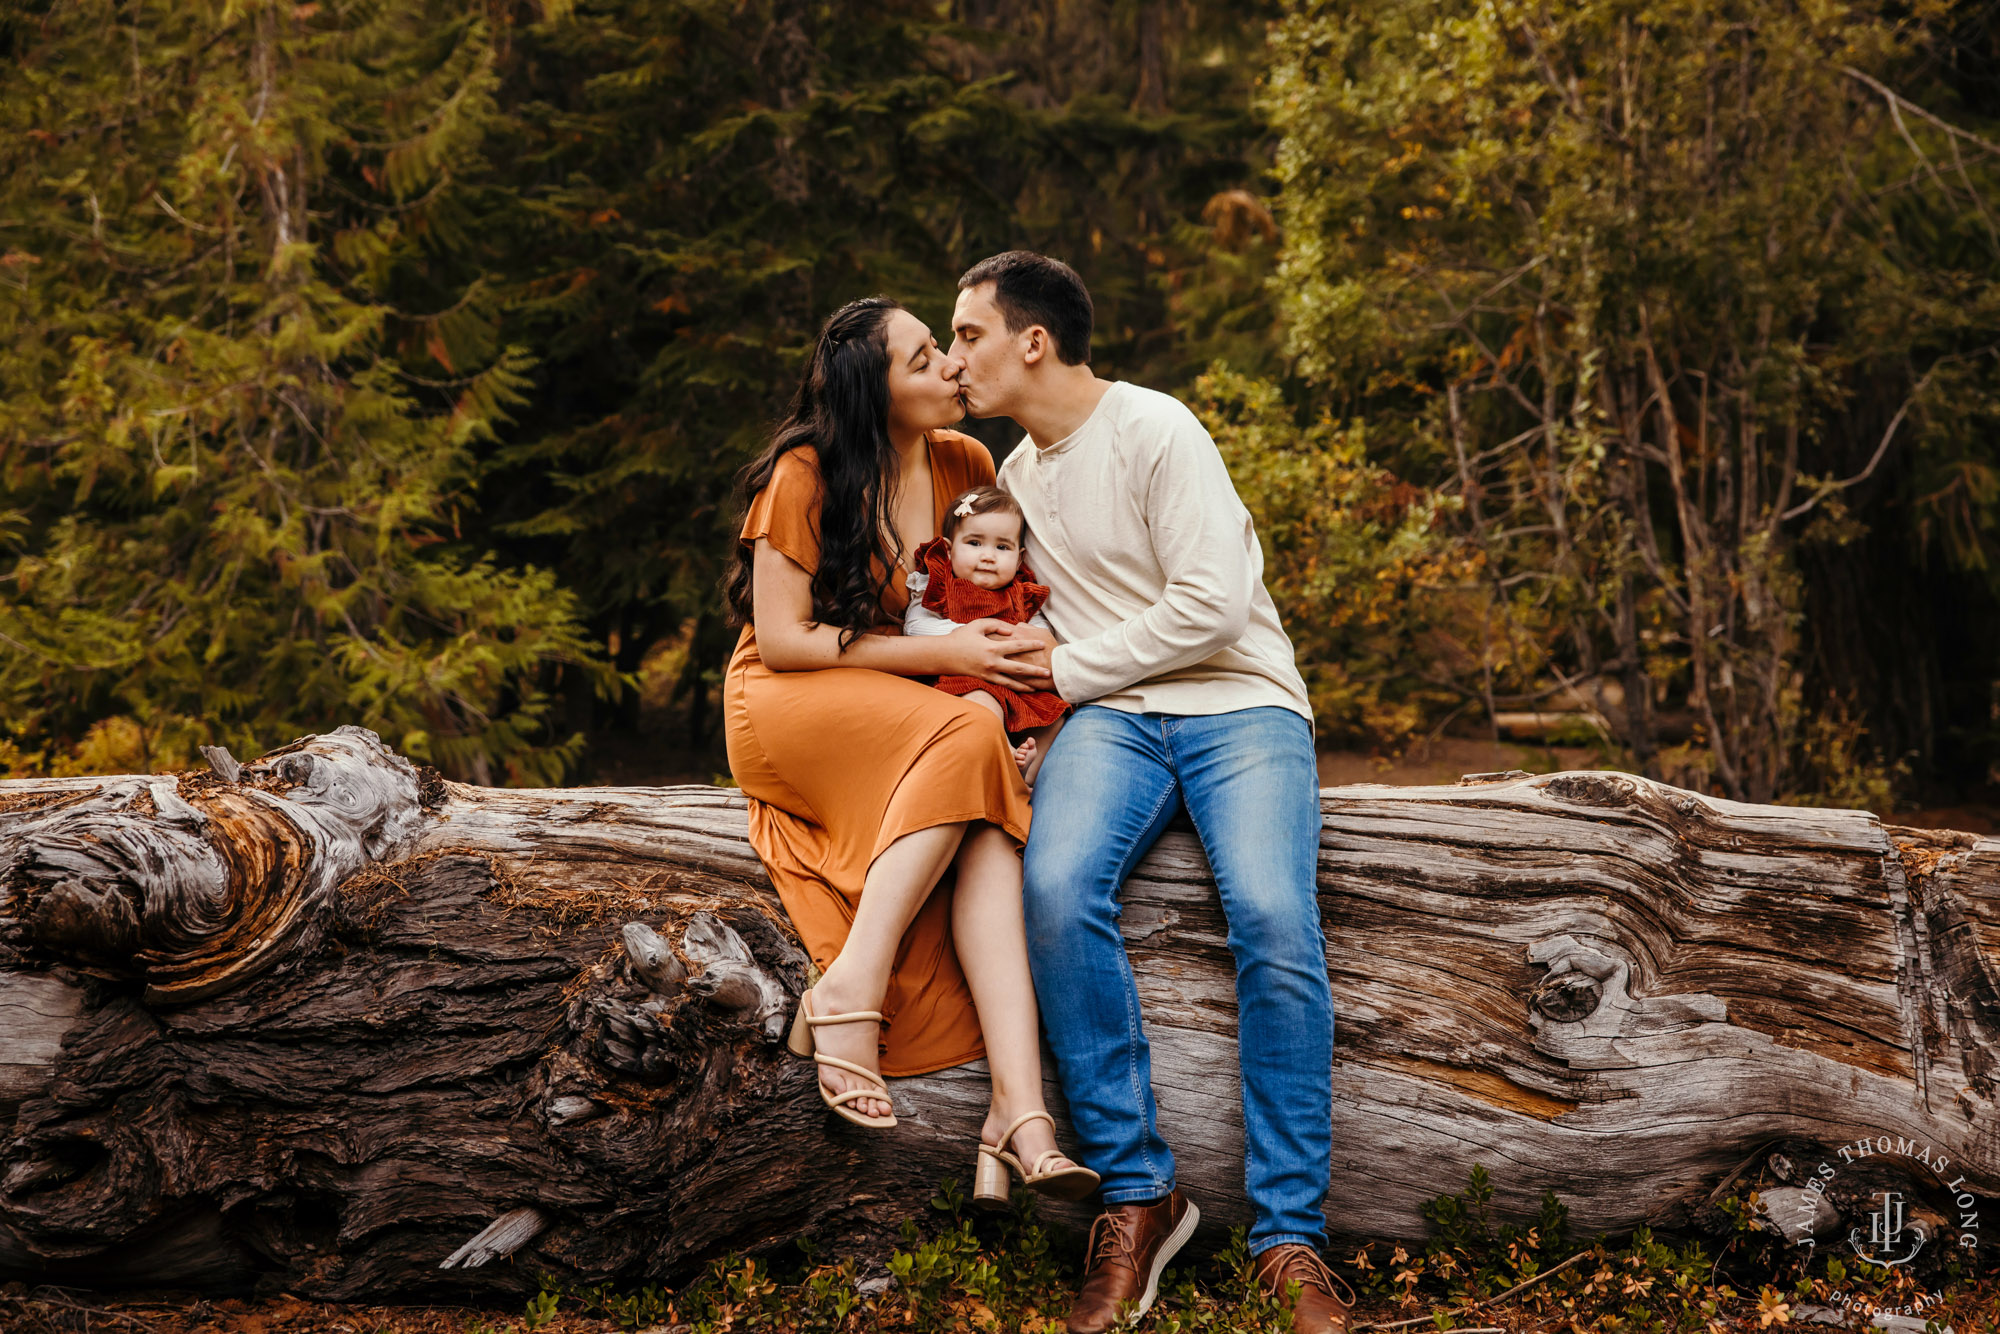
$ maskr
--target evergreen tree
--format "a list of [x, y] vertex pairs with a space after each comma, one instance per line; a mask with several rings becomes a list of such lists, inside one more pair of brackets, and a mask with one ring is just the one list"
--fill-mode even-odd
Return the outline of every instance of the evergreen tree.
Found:
[[[502, 69], [511, 118], [488, 152], [494, 204], [481, 207], [480, 251], [505, 273], [503, 328], [536, 354], [535, 386], [481, 493], [502, 548], [559, 570], [626, 673], [654, 653], [675, 661], [687, 744], [715, 745], [718, 672], [735, 638], [722, 619], [715, 586], [734, 536], [730, 481], [783, 408], [819, 322], [845, 300], [880, 292], [908, 301], [946, 343], [956, 276], [974, 260], [1017, 245], [1045, 250], [1076, 263], [1098, 302], [1097, 363], [1105, 372], [1176, 388], [1208, 360], [1208, 338], [1248, 362], [1276, 347], [1270, 323], [1230, 313], [1262, 305], [1260, 255], [1275, 249], [1267, 213], [1220, 266], [1204, 266], [1212, 226], [1199, 220], [1211, 198], [1253, 179], [1265, 132], [1248, 107], [1262, 23], [1209, 4], [1155, 28], [1158, 82], [1144, 87], [1132, 54], [1149, 38], [1130, 5], [966, 6], [955, 17], [919, 0], [803, 4], [792, 0], [608, 0], [517, 30]], [[1013, 443], [1002, 424], [969, 424], [995, 446]]]
[[466, 244], [476, 203], [460, 182], [483, 173], [507, 12], [474, 3], [67, 0], [6, 20], [0, 90], [0, 282], [0, 642], [1, 760], [22, 770], [156, 769], [189, 764], [200, 742], [254, 754], [303, 732], [362, 722], [403, 752], [475, 781], [553, 782], [578, 752], [580, 737], [552, 735], [543, 675], [565, 670], [610, 685], [578, 623], [573, 598], [547, 570], [510, 567], [463, 540], [479, 445], [523, 399], [527, 355], [495, 342], [493, 287], [451, 256]]

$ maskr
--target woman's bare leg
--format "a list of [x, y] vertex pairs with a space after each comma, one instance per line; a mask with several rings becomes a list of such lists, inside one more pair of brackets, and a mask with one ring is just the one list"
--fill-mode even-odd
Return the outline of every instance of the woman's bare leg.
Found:
[[[814, 1014], [879, 1009], [886, 992], [893, 960], [904, 933], [959, 848], [968, 826], [960, 821], [915, 831], [896, 840], [872, 862], [846, 943], [813, 989]], [[814, 1027], [814, 1042], [821, 1050], [871, 1069], [878, 1069], [879, 1025], [857, 1022]], [[819, 1079], [837, 1094], [853, 1088], [870, 1088], [868, 1082], [836, 1067], [819, 1066]], [[887, 1101], [869, 1096], [845, 1104], [865, 1116], [887, 1116], [893, 1111]]]
[[[981, 1137], [987, 1144], [996, 1144], [1009, 1123], [1023, 1112], [1044, 1108], [1038, 1011], [1028, 960], [1022, 904], [1022, 861], [1010, 834], [984, 821], [971, 824], [958, 853], [953, 906], [953, 938], [961, 944], [959, 957], [980, 1018], [992, 1082], [992, 1101]], [[1030, 1169], [1038, 1155], [1056, 1146], [1052, 1125], [1037, 1119], [1018, 1130], [1010, 1147]], [[963, 942], [976, 942], [976, 948], [964, 949]]]

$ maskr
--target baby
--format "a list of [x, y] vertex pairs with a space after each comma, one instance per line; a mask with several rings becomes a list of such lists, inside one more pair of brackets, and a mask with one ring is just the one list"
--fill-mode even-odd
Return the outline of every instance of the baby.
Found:
[[[942, 534], [917, 548], [906, 584], [911, 593], [903, 627], [906, 635], [939, 635], [984, 617], [1034, 625], [1054, 635], [1041, 610], [1049, 595], [1048, 587], [1037, 584], [1022, 558], [1026, 516], [1010, 495], [991, 485], [962, 492], [943, 521]], [[1048, 691], [1022, 692], [967, 676], [941, 676], [936, 688], [974, 700], [994, 713], [1009, 734], [1029, 733], [1013, 751], [1026, 781], [1032, 786], [1046, 750], [1070, 705]]]

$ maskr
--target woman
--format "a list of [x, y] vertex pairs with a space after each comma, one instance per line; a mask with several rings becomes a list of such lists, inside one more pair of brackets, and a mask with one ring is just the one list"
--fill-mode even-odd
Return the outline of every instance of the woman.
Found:
[[1019, 689], [1047, 688], [1049, 672], [1012, 658], [1050, 643], [1040, 630], [981, 620], [937, 638], [900, 635], [911, 553], [937, 534], [947, 503], [965, 489], [994, 481], [992, 458], [979, 442], [946, 428], [963, 416], [956, 381], [962, 364], [944, 355], [924, 323], [892, 301], [875, 297], [842, 307], [823, 327], [804, 378], [770, 446], [739, 478], [747, 512], [726, 593], [743, 631], [726, 673], [724, 702], [729, 764], [750, 805], [750, 837], [822, 976], [801, 998], [792, 1047], [817, 1059], [823, 1100], [859, 1125], [895, 1125], [882, 1075], [908, 1076], [987, 1057], [993, 1098], [981, 1136], [975, 1198], [1005, 1202], [1006, 1161], [1035, 1187], [1075, 1199], [1095, 1188], [1097, 1176], [1058, 1153], [1042, 1097], [1038, 1018], [1026, 953], [1019, 852], [1030, 823], [1028, 792], [998, 720], [976, 704], [909, 678], [956, 673]]

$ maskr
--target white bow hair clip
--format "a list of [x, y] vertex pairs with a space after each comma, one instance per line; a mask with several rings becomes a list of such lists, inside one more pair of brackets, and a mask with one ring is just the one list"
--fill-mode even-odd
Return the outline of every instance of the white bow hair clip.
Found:
[[973, 515], [973, 499], [970, 495], [962, 498], [954, 511], [954, 515], [958, 517], [967, 517]]

